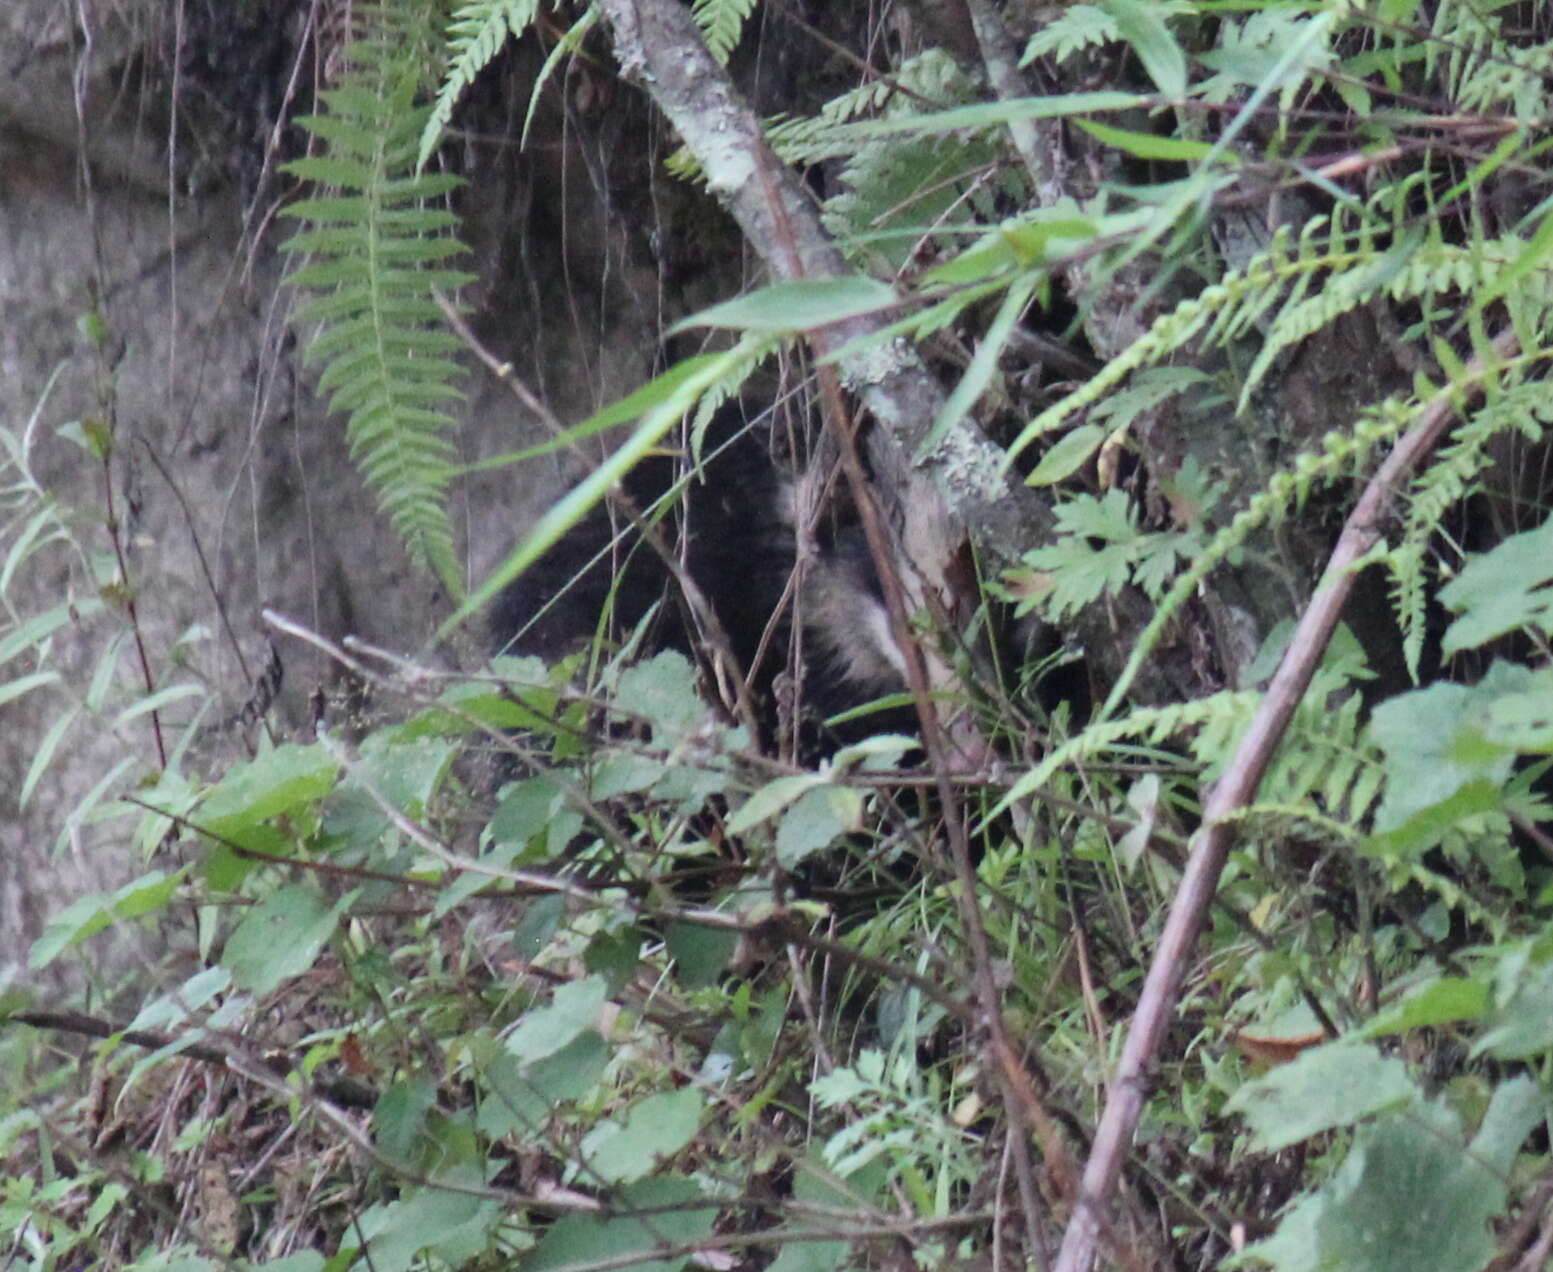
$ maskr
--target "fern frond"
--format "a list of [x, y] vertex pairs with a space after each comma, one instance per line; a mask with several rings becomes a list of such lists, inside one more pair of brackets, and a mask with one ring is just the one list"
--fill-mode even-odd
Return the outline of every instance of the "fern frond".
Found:
[[[825, 160], [859, 155], [858, 138], [844, 131], [844, 126], [859, 119], [877, 116], [899, 103], [929, 102], [939, 106], [970, 100], [970, 84], [952, 58], [935, 47], [906, 60], [891, 78], [871, 80], [826, 102], [818, 115], [801, 117], [775, 116], [765, 122], [766, 137], [779, 157], [789, 165], [804, 166]], [[700, 180], [700, 166], [683, 147], [668, 158], [666, 166], [674, 175], [689, 180]], [[901, 105], [900, 110], [917, 110], [916, 105]], [[875, 146], [889, 145], [892, 139], [882, 139]]]
[[1353, 473], [1366, 462], [1381, 445], [1400, 437], [1423, 407], [1416, 399], [1390, 398], [1366, 410], [1352, 426], [1333, 430], [1324, 436], [1319, 449], [1299, 455], [1291, 466], [1275, 474], [1235, 517], [1217, 533], [1156, 606], [1154, 616], [1136, 640], [1131, 654], [1099, 715], [1103, 721], [1121, 704], [1143, 662], [1150, 656], [1169, 623], [1203, 580], [1261, 527], [1276, 524], [1288, 511], [1301, 507], [1316, 484]]
[[1121, 30], [1114, 16], [1095, 5], [1076, 3], [1042, 25], [1028, 41], [1019, 63], [1024, 66], [1043, 56], [1051, 55], [1055, 61], [1060, 62], [1078, 50], [1121, 39]]
[[[1387, 231], [1391, 243], [1383, 248], [1371, 208], [1358, 215], [1342, 207], [1329, 216], [1312, 219], [1294, 244], [1288, 227], [1280, 227], [1263, 250], [1243, 267], [1157, 318], [1151, 328], [1083, 385], [1035, 417], [1009, 448], [1013, 455], [1103, 398], [1137, 369], [1166, 359], [1194, 341], [1210, 346], [1226, 344], [1247, 334], [1253, 324], [1266, 326], [1260, 348], [1242, 384], [1238, 408], [1242, 411], [1278, 357], [1325, 326], [1383, 293], [1398, 301], [1430, 302], [1441, 292], [1469, 293], [1490, 283], [1526, 248], [1515, 237], [1454, 246], [1436, 238], [1425, 241], [1394, 228]], [[1540, 309], [1546, 309], [1546, 298], [1525, 298]], [[1278, 310], [1269, 322], [1266, 315], [1275, 304]]]
[[[1112, 13], [1096, 5], [1080, 3], [1071, 5], [1054, 17], [1044, 22], [1027, 43], [1019, 64], [1024, 66], [1042, 56], [1051, 55], [1054, 61], [1060, 62], [1081, 49], [1123, 39], [1121, 28]], [[1194, 13], [1192, 5], [1181, 0], [1155, 0], [1151, 6], [1162, 18]]]
[[459, 98], [476, 77], [494, 58], [509, 36], [519, 37], [535, 19], [539, 0], [468, 0], [455, 12], [447, 30], [448, 68], [421, 131], [416, 163], [417, 171], [422, 168], [439, 143]]
[[1503, 434], [1517, 431], [1531, 443], [1540, 442], [1553, 418], [1553, 399], [1544, 380], [1529, 380], [1504, 387], [1490, 397], [1458, 427], [1433, 464], [1416, 478], [1408, 494], [1403, 531], [1397, 544], [1383, 557], [1392, 579], [1393, 604], [1403, 636], [1403, 649], [1409, 673], [1416, 683], [1425, 634], [1427, 573], [1426, 562], [1430, 542], [1449, 509], [1470, 494], [1480, 474], [1495, 461], [1489, 447]]
[[720, 64], [725, 64], [741, 38], [744, 25], [755, 6], [756, 0], [695, 0], [691, 14], [700, 29], [708, 49]]
[[415, 174], [416, 148], [428, 111], [415, 105], [421, 67], [419, 7], [388, 4], [358, 8], [358, 25], [338, 88], [320, 94], [328, 112], [298, 121], [327, 147], [327, 153], [286, 165], [292, 175], [342, 192], [302, 200], [282, 212], [310, 223], [283, 247], [312, 257], [287, 280], [316, 294], [299, 308], [298, 321], [319, 324], [306, 359], [326, 364], [319, 383], [333, 410], [347, 412], [350, 450], [417, 566], [431, 570], [456, 594], [463, 589], [444, 497], [453, 472], [452, 423], [444, 408], [459, 395], [454, 383], [462, 373], [451, 356], [458, 343], [443, 327], [434, 291], [456, 289], [469, 279], [445, 263], [464, 250], [452, 234], [456, 218], [437, 204], [461, 182], [448, 175]]
[[1363, 825], [1379, 800], [1386, 778], [1386, 767], [1376, 748], [1365, 739], [1367, 715], [1362, 694], [1350, 691], [1344, 695], [1319, 684], [1305, 696], [1286, 730], [1279, 752], [1259, 787], [1258, 801], [1314, 810], [1344, 827], [1348, 838], [1363, 833]]
[[1233, 734], [1246, 727], [1262, 695], [1248, 691], [1226, 691], [1200, 699], [1153, 708], [1135, 707], [1123, 718], [1096, 721], [1047, 755], [1032, 771], [1016, 781], [989, 816], [996, 817], [1014, 803], [1037, 793], [1061, 768], [1097, 756], [1125, 741], [1160, 744], [1192, 729], [1209, 728]]
[[1506, 49], [1494, 58], [1486, 59], [1463, 79], [1458, 100], [1463, 109], [1486, 113], [1505, 107], [1521, 120], [1545, 119], [1548, 109], [1547, 80], [1553, 73], [1553, 44], [1543, 44], [1532, 48]]

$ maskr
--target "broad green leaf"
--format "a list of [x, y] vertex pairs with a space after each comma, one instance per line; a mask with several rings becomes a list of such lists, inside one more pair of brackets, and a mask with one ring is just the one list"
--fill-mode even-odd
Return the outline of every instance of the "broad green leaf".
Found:
[[221, 961], [231, 970], [234, 983], [260, 996], [269, 993], [285, 981], [308, 970], [359, 892], [352, 889], [331, 906], [319, 892], [303, 883], [282, 886], [247, 913], [229, 939]]
[[[1414, 859], [1439, 843], [1447, 833], [1472, 819], [1501, 809], [1505, 803], [1500, 782], [1474, 778], [1463, 783], [1444, 799], [1410, 812], [1400, 824], [1370, 835], [1364, 842], [1365, 854], [1381, 861], [1397, 861]], [[1427, 782], [1423, 786], [1427, 798]]]
[[532, 1062], [551, 1055], [570, 1044], [587, 1029], [596, 1029], [606, 994], [605, 980], [596, 975], [563, 985], [556, 990], [551, 1005], [530, 1009], [506, 1040], [507, 1051], [524, 1061]]
[[1447, 656], [1464, 649], [1473, 648], [1523, 627], [1532, 627], [1545, 634], [1553, 631], [1553, 536], [1553, 517], [1536, 529], [1507, 537], [1488, 553], [1472, 558], [1440, 593], [1441, 602], [1460, 615], [1446, 631], [1441, 650]]
[[1472, 1156], [1502, 1176], [1508, 1177], [1518, 1154], [1528, 1135], [1549, 1116], [1549, 1100], [1534, 1078], [1521, 1074], [1500, 1083], [1495, 1089], [1486, 1112], [1469, 1148]]
[[490, 838], [497, 843], [525, 845], [545, 830], [565, 801], [565, 793], [551, 777], [541, 775], [512, 784], [505, 790], [489, 823]]
[[373, 1132], [378, 1147], [396, 1162], [406, 1164], [415, 1162], [425, 1133], [427, 1116], [436, 1106], [436, 1083], [427, 1076], [415, 1076], [394, 1082], [387, 1087], [379, 1098], [373, 1112]]
[[1491, 740], [1485, 731], [1489, 707], [1501, 697], [1525, 692], [1535, 674], [1524, 668], [1496, 662], [1475, 687], [1442, 683], [1388, 699], [1373, 711], [1369, 737], [1385, 752], [1386, 793], [1374, 822], [1377, 834], [1398, 829], [1416, 815], [1445, 801], [1469, 783], [1483, 780], [1498, 787], [1509, 777], [1515, 758], [1512, 750]]
[[1333, 1204], [1322, 1230], [1323, 1244], [1337, 1256], [1335, 1265], [1351, 1272], [1372, 1268], [1380, 1272], [1452, 1272], [1481, 1267], [1495, 1251], [1487, 1223], [1504, 1207], [1505, 1184], [1488, 1166], [1465, 1151], [1457, 1116], [1444, 1105], [1417, 1105], [1361, 1131], [1333, 1186]]
[[216, 836], [231, 837], [245, 828], [319, 800], [333, 789], [340, 767], [319, 744], [304, 746], [285, 744], [264, 753], [252, 761], [235, 765], [207, 795], [195, 816], [201, 828]]
[[[492, 1231], [502, 1218], [502, 1203], [470, 1193], [484, 1183], [480, 1170], [469, 1163], [441, 1175], [397, 1200], [368, 1208], [349, 1231], [367, 1239], [366, 1258], [358, 1265], [379, 1272], [407, 1272], [428, 1266], [462, 1268], [488, 1251]], [[422, 1257], [424, 1253], [436, 1256], [435, 1263]]]
[[739, 932], [687, 922], [670, 924], [665, 937], [668, 953], [675, 959], [679, 982], [687, 989], [699, 989], [714, 984], [731, 961], [738, 945]]
[[1480, 725], [1485, 739], [1494, 745], [1506, 747], [1520, 754], [1547, 754], [1553, 751], [1553, 670], [1545, 667], [1535, 670], [1525, 682], [1488, 703]]
[[893, 308], [903, 303], [900, 295], [886, 283], [856, 273], [845, 277], [809, 279], [776, 283], [702, 311], [678, 323], [672, 330], [704, 326], [768, 332], [801, 332], [857, 316]]
[[608, 1184], [632, 1183], [647, 1176], [691, 1142], [699, 1128], [705, 1100], [698, 1088], [688, 1086], [646, 1097], [631, 1107], [623, 1121], [603, 1120], [583, 1138], [580, 1145], [584, 1169], [590, 1175]]
[[361, 743], [360, 763], [341, 786], [368, 787], [393, 807], [417, 820], [421, 820], [446, 776], [458, 750], [450, 741], [435, 737], [404, 739], [380, 734], [370, 736]]
[[1359, 1130], [1349, 1153], [1334, 1178], [1318, 1193], [1300, 1202], [1272, 1237], [1247, 1249], [1247, 1256], [1270, 1263], [1279, 1272], [1455, 1272], [1481, 1268], [1495, 1252], [1488, 1225], [1505, 1207], [1505, 1187], [1501, 1176], [1464, 1147], [1458, 1118], [1448, 1107], [1418, 1103]]
[[594, 802], [601, 802], [621, 795], [640, 792], [650, 788], [665, 774], [666, 766], [663, 761], [653, 756], [634, 753], [614, 753], [601, 756], [591, 769], [588, 795]]
[[1513, 989], [1504, 1005], [1494, 1013], [1489, 1025], [1475, 1042], [1473, 1054], [1487, 1054], [1502, 1060], [1523, 1060], [1542, 1055], [1553, 1048], [1553, 962], [1541, 961], [1519, 970]]
[[695, 672], [688, 659], [676, 651], [664, 650], [648, 660], [629, 667], [621, 676], [616, 700], [622, 709], [646, 719], [653, 729], [655, 742], [662, 747], [672, 745], [697, 728], [707, 714], [706, 708], [697, 693]]
[[857, 790], [833, 784], [825, 784], [805, 791], [785, 812], [778, 827], [776, 842], [777, 859], [784, 869], [794, 870], [812, 853], [829, 849], [842, 835], [860, 830], [863, 818], [863, 797]]
[[1413, 1098], [1418, 1091], [1401, 1060], [1381, 1057], [1372, 1046], [1341, 1041], [1306, 1050], [1296, 1059], [1241, 1087], [1227, 1102], [1225, 1111], [1242, 1113], [1252, 1128], [1251, 1150], [1272, 1152], [1329, 1129], [1344, 1126]]
[[817, 773], [795, 773], [790, 777], [773, 778], [735, 809], [728, 819], [728, 834], [744, 834], [757, 826], [768, 817], [774, 817], [806, 791], [826, 780]]
[[160, 996], [140, 1009], [128, 1028], [138, 1030], [162, 1029], [181, 1024], [228, 988], [231, 975], [225, 967], [217, 966], [204, 969], [188, 979], [173, 993]]
[[191, 1253], [180, 1247], [170, 1250], [156, 1251], [145, 1255], [129, 1266], [129, 1272], [218, 1272], [226, 1263]]
[[876, 734], [857, 743], [841, 748], [832, 759], [832, 771], [838, 773], [851, 771], [856, 766], [866, 772], [885, 772], [898, 766], [903, 756], [921, 746], [920, 740], [900, 734]]
[[526, 904], [521, 918], [512, 932], [511, 943], [514, 950], [525, 960], [537, 960], [559, 929], [566, 914], [566, 898], [558, 893], [534, 898]]
[[314, 1251], [303, 1251], [295, 1254], [261, 1263], [241, 1262], [239, 1266], [246, 1272], [323, 1272], [325, 1261], [323, 1255]]
[[753, 793], [727, 820], [727, 829], [730, 834], [742, 834], [791, 805], [807, 791], [824, 782], [824, 778], [817, 774], [798, 774], [774, 779]]
[[[617, 995], [640, 970], [644, 939], [642, 931], [633, 923], [618, 922], [593, 934], [583, 951], [583, 966], [589, 973], [604, 976], [609, 997]], [[677, 925], [671, 925], [665, 936], [672, 956], [674, 952], [673, 935]]]
[[538, 1246], [515, 1265], [518, 1272], [555, 1272], [592, 1267], [630, 1268], [632, 1272], [678, 1272], [688, 1264], [689, 1254], [655, 1259], [654, 1254], [665, 1247], [690, 1246], [710, 1233], [718, 1210], [714, 1205], [696, 1206], [703, 1199], [699, 1187], [691, 1180], [675, 1176], [649, 1178], [621, 1189], [612, 1219], [597, 1215], [569, 1215], [548, 1226]]
[[1475, 979], [1441, 976], [1411, 991], [1400, 1001], [1388, 1007], [1367, 1024], [1363, 1032], [1365, 1037], [1379, 1037], [1454, 1021], [1479, 1019], [1489, 1008], [1489, 990], [1487, 984]]
[[587, 1095], [602, 1077], [611, 1052], [600, 1034], [589, 1028], [551, 1056], [526, 1064], [504, 1049], [491, 1056], [480, 1072], [487, 1092], [478, 1109], [477, 1125], [480, 1132], [495, 1139], [514, 1134], [530, 1142], [561, 1107]]

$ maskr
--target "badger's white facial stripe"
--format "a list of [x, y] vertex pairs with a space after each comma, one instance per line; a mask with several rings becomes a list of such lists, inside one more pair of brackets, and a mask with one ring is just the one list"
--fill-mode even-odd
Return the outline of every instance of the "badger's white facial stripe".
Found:
[[905, 678], [905, 657], [891, 634], [888, 612], [873, 583], [871, 569], [855, 544], [849, 544], [812, 562], [805, 575], [803, 619], [806, 635], [829, 664], [834, 675], [864, 692], [876, 695], [900, 690]]
[[872, 638], [879, 655], [893, 667], [904, 681], [906, 675], [906, 660], [891, 631], [887, 607], [869, 595], [864, 600], [863, 626]]

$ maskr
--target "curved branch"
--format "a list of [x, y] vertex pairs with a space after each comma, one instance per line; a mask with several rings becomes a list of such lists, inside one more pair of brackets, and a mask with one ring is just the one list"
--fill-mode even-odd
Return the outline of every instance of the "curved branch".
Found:
[[[1161, 1043], [1184, 978], [1186, 962], [1200, 934], [1232, 843], [1232, 820], [1235, 812], [1251, 802], [1288, 724], [1310, 684], [1355, 579], [1355, 565], [1376, 545], [1385, 513], [1402, 482], [1426, 456], [1457, 411], [1464, 389], [1480, 381], [1487, 367], [1481, 357], [1473, 357], [1459, 381], [1440, 390], [1373, 475], [1349, 517], [1279, 667], [1230, 764], [1206, 802], [1203, 819], [1146, 978], [1084, 1172], [1079, 1197], [1065, 1233], [1054, 1272], [1087, 1272], [1092, 1264], [1098, 1232], [1144, 1104], [1148, 1070]], [[1513, 357], [1519, 345], [1513, 331], [1505, 331], [1492, 344], [1496, 360]]]

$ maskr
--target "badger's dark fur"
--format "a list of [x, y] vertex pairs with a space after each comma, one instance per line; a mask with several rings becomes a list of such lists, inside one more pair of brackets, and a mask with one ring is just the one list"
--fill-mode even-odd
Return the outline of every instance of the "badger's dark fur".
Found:
[[[795, 510], [795, 478], [770, 456], [767, 429], [746, 426], [737, 408], [726, 408], [708, 429], [701, 472], [684, 481], [677, 508], [660, 522], [664, 537], [726, 631], [731, 654], [750, 685], [766, 727], [777, 717], [772, 686], [801, 684], [803, 714], [812, 721], [902, 690], [903, 657], [892, 639], [877, 577], [861, 528], [844, 517], [824, 516], [808, 537], [812, 547], [799, 571], [800, 514]], [[678, 594], [670, 571], [617, 508], [603, 508], [582, 522], [500, 595], [491, 608], [492, 633], [500, 649], [554, 658], [578, 648], [600, 631], [601, 617], [609, 621], [606, 637], [628, 637], [652, 612], [648, 648], [674, 648], [695, 657], [703, 648], [692, 609]], [[684, 457], [657, 456], [637, 466], [623, 484], [628, 504], [645, 513], [687, 476]], [[790, 661], [795, 644], [802, 660], [801, 678]], [[802, 640], [792, 641], [795, 615], [800, 616]]]

